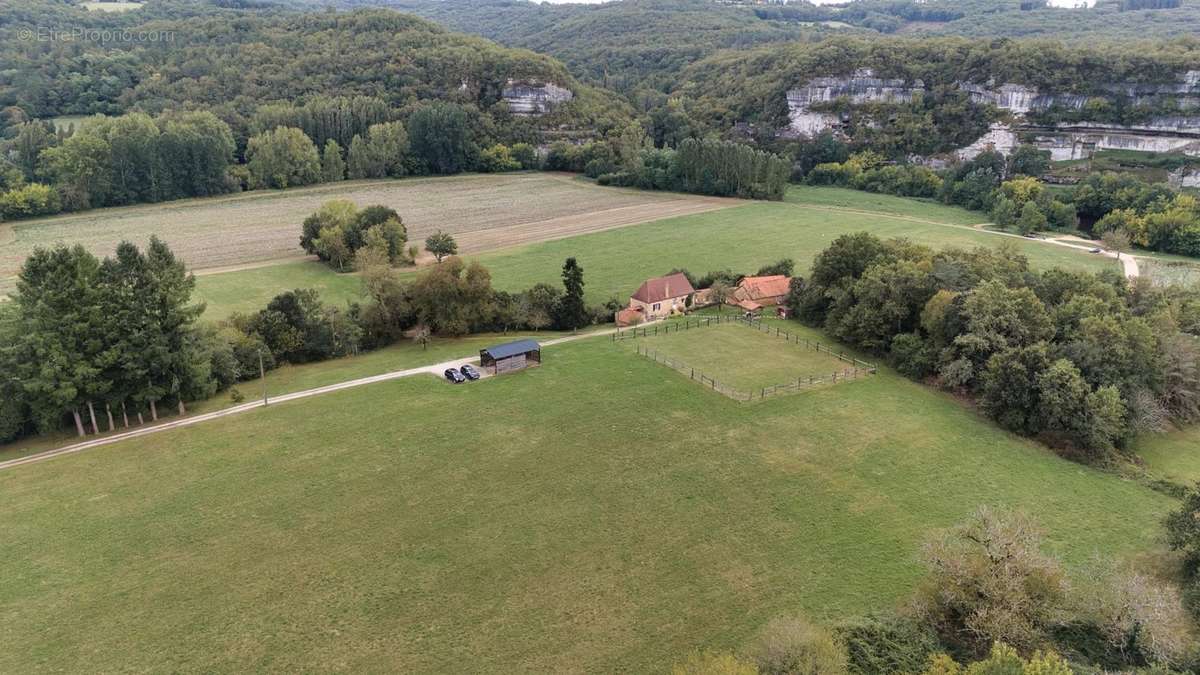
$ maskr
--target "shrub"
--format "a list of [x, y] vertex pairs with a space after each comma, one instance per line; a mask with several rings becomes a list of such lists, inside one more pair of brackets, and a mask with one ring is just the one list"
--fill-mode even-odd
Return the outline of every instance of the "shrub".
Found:
[[799, 616], [774, 619], [767, 625], [751, 650], [752, 655], [760, 673], [768, 675], [835, 675], [848, 672], [846, 648], [831, 632]]
[[929, 573], [916, 598], [917, 615], [934, 629], [947, 644], [962, 652], [983, 656], [994, 642], [1001, 641], [1029, 651], [1047, 642], [1048, 630], [1065, 596], [1065, 583], [1059, 562], [1041, 553], [1041, 534], [1031, 522], [1023, 516], [995, 511], [982, 506], [970, 520], [924, 546], [924, 557]]
[[521, 163], [514, 158], [510, 149], [506, 146], [502, 144], [496, 144], [484, 150], [480, 156], [480, 166], [482, 171], [487, 172], [501, 172], [514, 171], [522, 168]]
[[527, 143], [517, 143], [511, 146], [512, 157], [519, 165], [519, 169], [531, 170], [535, 170], [539, 168], [538, 158], [536, 149], [531, 145]]
[[856, 169], [846, 163], [823, 163], [815, 166], [806, 176], [806, 182], [811, 185], [838, 186], [847, 186], [856, 175]]
[[46, 185], [35, 183], [31, 183], [8, 191], [0, 195], [0, 219], [8, 220], [54, 214], [61, 210], [61, 202], [57, 193], [54, 189]]
[[864, 675], [873, 675], [877, 673], [918, 673], [928, 662], [929, 657], [940, 650], [936, 634], [929, 628], [911, 619], [897, 616], [868, 617], [837, 627], [836, 633], [847, 649], [849, 672]]

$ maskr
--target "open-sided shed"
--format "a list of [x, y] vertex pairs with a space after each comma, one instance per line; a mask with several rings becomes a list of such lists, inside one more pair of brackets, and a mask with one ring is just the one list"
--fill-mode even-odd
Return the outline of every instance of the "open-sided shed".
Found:
[[541, 364], [540, 344], [533, 340], [525, 339], [493, 346], [480, 351], [480, 366], [494, 374], [499, 374], [522, 369]]

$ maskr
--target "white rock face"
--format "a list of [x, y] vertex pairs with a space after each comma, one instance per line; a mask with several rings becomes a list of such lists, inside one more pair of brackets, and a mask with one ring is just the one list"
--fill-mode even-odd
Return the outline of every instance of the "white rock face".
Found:
[[1057, 161], [1090, 158], [1097, 150], [1129, 150], [1141, 152], [1178, 152], [1192, 156], [1200, 156], [1200, 138], [1183, 136], [1158, 135], [1133, 132], [1119, 128], [1107, 128], [1097, 127], [1093, 130], [1074, 128], [1037, 134], [1033, 145], [1051, 152], [1051, 159]]
[[573, 94], [570, 90], [551, 83], [545, 83], [534, 81], [528, 81], [508, 80], [502, 92], [503, 99], [507, 102], [512, 113], [519, 115], [538, 116], [552, 111], [554, 107], [573, 98]]
[[992, 150], [997, 151], [1006, 156], [1012, 152], [1018, 145], [1017, 135], [1009, 125], [1001, 123], [993, 123], [987, 133], [970, 145], [955, 151], [955, 154], [959, 160], [968, 161], [986, 151]]
[[1007, 83], [997, 87], [992, 87], [970, 83], [959, 83], [960, 88], [967, 92], [973, 102], [994, 105], [1000, 109], [1021, 115], [1034, 111], [1041, 111], [1056, 105], [1070, 109], [1081, 109], [1088, 99], [1086, 96], [1071, 94], [1043, 94], [1033, 88], [1017, 84]]
[[1200, 170], [1194, 169], [1179, 169], [1170, 173], [1168, 179], [1168, 184], [1175, 189], [1184, 188], [1200, 188]]
[[844, 98], [854, 105], [872, 102], [902, 103], [909, 102], [924, 92], [924, 83], [919, 80], [910, 83], [904, 80], [877, 78], [870, 69], [860, 69], [849, 77], [829, 77], [815, 78], [803, 86], [786, 92], [790, 123], [787, 132], [812, 136], [828, 129], [836, 129], [840, 123], [839, 117], [834, 114], [812, 111], [811, 106]]
[[[1125, 127], [1094, 123], [1063, 124], [1053, 129], [1036, 128], [1023, 123], [1022, 116], [1054, 107], [1081, 110], [1091, 97], [1085, 95], [1059, 92], [1045, 93], [1024, 85], [1009, 83], [998, 85], [990, 83], [958, 83], [975, 103], [991, 104], [1016, 116], [1015, 125], [993, 124], [984, 136], [953, 154], [962, 160], [969, 160], [986, 150], [993, 149], [1007, 155], [1018, 145], [1017, 131], [1038, 133], [1036, 145], [1050, 151], [1054, 160], [1088, 158], [1097, 150], [1122, 149], [1146, 152], [1180, 152], [1200, 156], [1200, 116], [1173, 116], [1156, 118], [1141, 124]], [[811, 80], [803, 86], [788, 91], [789, 127], [782, 134], [812, 137], [826, 130], [840, 131], [843, 120], [836, 114], [812, 110], [813, 106], [843, 98], [854, 104], [911, 102], [925, 92], [924, 82], [877, 78], [869, 69], [862, 69], [847, 77], [824, 77]], [[1135, 103], [1170, 97], [1184, 107], [1200, 104], [1200, 70], [1186, 72], [1176, 83], [1154, 84], [1118, 83], [1105, 86], [1103, 90], [1115, 95], [1130, 97]]]

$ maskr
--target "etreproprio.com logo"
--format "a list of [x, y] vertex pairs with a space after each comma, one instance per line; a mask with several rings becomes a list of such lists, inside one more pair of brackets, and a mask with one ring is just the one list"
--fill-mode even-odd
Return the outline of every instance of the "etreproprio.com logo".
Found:
[[22, 41], [43, 42], [82, 42], [105, 43], [151, 43], [172, 42], [175, 38], [175, 31], [150, 30], [105, 29], [80, 27], [68, 28], [55, 28], [39, 26], [19, 28], [17, 32], [17, 38]]

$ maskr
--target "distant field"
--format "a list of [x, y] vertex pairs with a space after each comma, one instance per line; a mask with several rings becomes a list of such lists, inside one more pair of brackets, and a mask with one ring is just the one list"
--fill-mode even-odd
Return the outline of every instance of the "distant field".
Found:
[[20, 266], [33, 248], [57, 243], [82, 244], [99, 255], [109, 255], [123, 238], [143, 245], [154, 233], [166, 240], [192, 269], [201, 270], [303, 256], [298, 244], [303, 219], [328, 199], [347, 198], [360, 205], [385, 204], [401, 213], [413, 243], [422, 244], [426, 236], [440, 228], [455, 235], [462, 251], [468, 253], [592, 232], [668, 217], [722, 208], [736, 202], [695, 196], [603, 188], [564, 175], [545, 173], [525, 173], [337, 183], [284, 191], [259, 191], [222, 197], [99, 210], [35, 220], [0, 223], [0, 294], [10, 291]]
[[1048, 548], [1077, 573], [1100, 551], [1122, 560], [1156, 555], [1160, 519], [1174, 501], [1135, 483], [1059, 459], [1036, 444], [1006, 434], [945, 395], [890, 374], [747, 406], [714, 394], [604, 338], [548, 348], [542, 368], [459, 387], [425, 377], [362, 387], [0, 472], [6, 515], [0, 526], [0, 632], [7, 637], [0, 672], [71, 671], [658, 672], [693, 648], [739, 648], [773, 616], [799, 611], [824, 620], [888, 609], [909, 596], [920, 575], [918, 548], [932, 530], [960, 521], [981, 503], [1025, 509], [1046, 528]]
[[[750, 202], [735, 208], [659, 220], [629, 227], [516, 247], [473, 256], [491, 269], [494, 284], [503, 290], [518, 291], [540, 282], [558, 284], [563, 259], [575, 255], [584, 268], [588, 301], [599, 303], [614, 297], [626, 299], [644, 279], [682, 266], [698, 274], [726, 268], [751, 273], [762, 265], [786, 256], [794, 259], [801, 274], [807, 271], [814, 257], [840, 235], [866, 230], [884, 238], [903, 237], [938, 248], [949, 246], [996, 246], [1008, 241], [1040, 268], [1061, 267], [1096, 271], [1117, 266], [1115, 261], [1063, 247], [992, 234], [966, 227], [980, 216], [961, 209], [923, 202], [833, 188], [794, 188], [785, 203]], [[224, 316], [231, 308], [244, 309], [260, 307], [278, 291], [303, 285], [318, 288], [330, 302], [340, 303], [358, 296], [356, 277], [336, 274], [317, 263], [297, 263], [289, 265], [205, 276], [199, 279], [199, 295], [209, 301], [211, 316]]]

